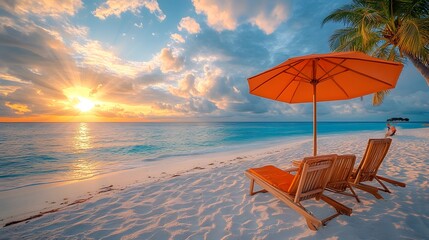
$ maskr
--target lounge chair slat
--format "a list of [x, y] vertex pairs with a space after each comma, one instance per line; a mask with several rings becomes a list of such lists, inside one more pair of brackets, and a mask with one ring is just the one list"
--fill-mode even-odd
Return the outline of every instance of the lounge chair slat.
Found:
[[[332, 192], [355, 197], [356, 201], [360, 202], [358, 197], [352, 188], [348, 181], [352, 173], [354, 164], [355, 164], [356, 156], [354, 155], [339, 155], [333, 164], [333, 173], [327, 186], [327, 190]], [[347, 189], [350, 189], [350, 193], [346, 192]]]

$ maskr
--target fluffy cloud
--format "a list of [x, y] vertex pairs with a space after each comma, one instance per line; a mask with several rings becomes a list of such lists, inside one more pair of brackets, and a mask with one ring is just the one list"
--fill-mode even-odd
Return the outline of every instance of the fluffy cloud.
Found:
[[89, 28], [87, 27], [82, 26], [78, 26], [67, 24], [65, 24], [64, 29], [65, 33], [69, 36], [77, 37], [86, 38], [89, 32]]
[[159, 7], [157, 0], [109, 0], [98, 7], [93, 13], [97, 18], [104, 19], [112, 15], [119, 17], [123, 12], [130, 11], [135, 14], [140, 13], [140, 8], [146, 8], [152, 13], [162, 22], [166, 17], [162, 10]]
[[9, 1], [0, 1], [0, 8], [3, 8], [21, 15], [31, 14], [55, 17], [60, 17], [65, 14], [68, 15], [74, 15], [82, 6], [82, 0], [63, 0], [59, 1], [45, 0], [40, 0], [36, 1], [32, 0], [11, 0]]
[[199, 24], [193, 18], [189, 17], [184, 17], [186, 18], [182, 18], [178, 26], [178, 30], [180, 31], [185, 30], [190, 33], [193, 34], [199, 33], [201, 29]]
[[115, 118], [132, 119], [143, 118], [144, 114], [140, 112], [134, 112], [128, 111], [123, 107], [117, 104], [116, 105], [110, 106], [103, 105], [99, 106], [94, 110], [94, 114], [101, 117], [110, 118]]
[[170, 88], [170, 92], [175, 95], [178, 96], [185, 98], [198, 95], [199, 93], [197, 89], [196, 90], [195, 79], [196, 79], [194, 75], [192, 74], [187, 74], [186, 77], [179, 81], [178, 87], [176, 88], [172, 87]]
[[204, 98], [196, 97], [191, 97], [187, 99], [185, 103], [176, 104], [172, 104], [162, 103], [160, 102], [153, 106], [154, 109], [161, 110], [167, 110], [173, 112], [184, 114], [187, 117], [192, 117], [192, 116], [188, 114], [194, 114], [194, 116], [202, 117], [201, 116], [201, 114], [206, 114], [211, 113], [217, 110], [218, 109], [214, 103]]
[[258, 27], [267, 34], [273, 33], [281, 23], [287, 19], [289, 8], [289, 1], [279, 0], [268, 1], [250, 0], [236, 0], [232, 1], [228, 0], [193, 0], [193, 2], [195, 9], [198, 14], [205, 14], [207, 17], [207, 24], [218, 31], [227, 30], [232, 30], [236, 29], [238, 25], [245, 23], [249, 23]]
[[166, 77], [168, 77], [159, 70], [156, 70], [156, 71], [149, 73], [142, 74], [138, 76], [135, 80], [136, 83], [141, 86], [145, 86], [156, 85], [156, 84], [165, 82], [167, 80]]
[[109, 49], [104, 46], [102, 46], [100, 42], [91, 40], [93, 41], [88, 40], [87, 42], [83, 44], [76, 42], [72, 43], [72, 47], [77, 54], [79, 59], [81, 59], [81, 64], [89, 66], [100, 70], [98, 71], [110, 72], [120, 76], [135, 77], [139, 74], [152, 71], [153, 67], [151, 63], [129, 61], [122, 59], [114, 54], [112, 49]]
[[163, 73], [172, 72], [176, 72], [181, 71], [184, 65], [184, 61], [183, 58], [174, 56], [171, 49], [167, 48], [163, 48], [159, 54], [160, 68]]
[[180, 34], [174, 33], [175, 34], [171, 34], [170, 38], [175, 41], [180, 43], [184, 43], [185, 41], [185, 40]]
[[188, 102], [185, 104], [183, 104], [178, 107], [179, 111], [185, 112], [204, 113], [210, 113], [216, 110], [217, 109], [216, 105], [212, 102], [206, 99], [202, 98], [190, 98]]
[[21, 115], [28, 112], [31, 112], [27, 105], [23, 104], [7, 102], [6, 101], [5, 106], [10, 108], [11, 109], [15, 112], [15, 114]]

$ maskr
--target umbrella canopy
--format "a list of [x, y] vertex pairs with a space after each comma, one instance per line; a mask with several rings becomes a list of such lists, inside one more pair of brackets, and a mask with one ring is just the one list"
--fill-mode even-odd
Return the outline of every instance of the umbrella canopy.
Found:
[[317, 156], [317, 108], [316, 102], [340, 100], [350, 99], [385, 90], [394, 88], [404, 65], [396, 62], [387, 61], [372, 57], [360, 52], [337, 52], [339, 53], [316, 54], [299, 57], [291, 58], [275, 67], [252, 77], [248, 78], [248, 82], [251, 94], [274, 100], [290, 103], [300, 103], [313, 102], [313, 139], [314, 145], [313, 154]]

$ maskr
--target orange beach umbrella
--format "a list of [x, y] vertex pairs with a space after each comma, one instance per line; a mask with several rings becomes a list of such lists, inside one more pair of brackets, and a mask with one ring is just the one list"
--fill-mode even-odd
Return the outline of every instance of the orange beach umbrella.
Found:
[[266, 98], [289, 103], [300, 103], [313, 102], [313, 140], [314, 144], [313, 153], [315, 157], [317, 154], [317, 108], [316, 102], [340, 100], [350, 99], [385, 90], [391, 89], [395, 87], [404, 64], [379, 59], [372, 57], [360, 52], [336, 52], [338, 53], [319, 54], [315, 54], [299, 57], [291, 58], [275, 67], [252, 77], [248, 78], [248, 82], [251, 94]]

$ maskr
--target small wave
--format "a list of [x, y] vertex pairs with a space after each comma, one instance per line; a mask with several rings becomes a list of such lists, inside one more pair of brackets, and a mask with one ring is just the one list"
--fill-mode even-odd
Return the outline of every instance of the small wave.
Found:
[[27, 176], [26, 174], [22, 173], [20, 174], [14, 174], [0, 175], [0, 179], [13, 178]]
[[209, 152], [201, 152], [197, 153], [184, 153], [166, 154], [160, 155], [156, 157], [150, 158], [146, 158], [142, 161], [146, 162], [150, 162], [162, 160], [175, 157], [195, 156], [207, 154]]
[[162, 149], [162, 147], [153, 145], [137, 145], [130, 147], [127, 152], [130, 153], [152, 153]]
[[66, 179], [50, 181], [42, 182], [38, 182], [20, 185], [17, 186], [0, 188], [0, 192], [12, 191], [13, 190], [19, 189], [36, 186], [52, 184], [59, 183], [63, 183], [68, 182], [85, 180], [90, 179], [97, 176], [102, 175], [102, 173], [94, 175], [91, 176], [73, 179]]
[[200, 156], [214, 153], [232, 151], [230, 150], [238, 149], [243, 145], [233, 145], [227, 146], [223, 145], [223, 146], [212, 147], [201, 149], [197, 151], [176, 152], [174, 153], [157, 155], [156, 157], [148, 158], [143, 159], [144, 162], [151, 162], [180, 157], [188, 157]]

